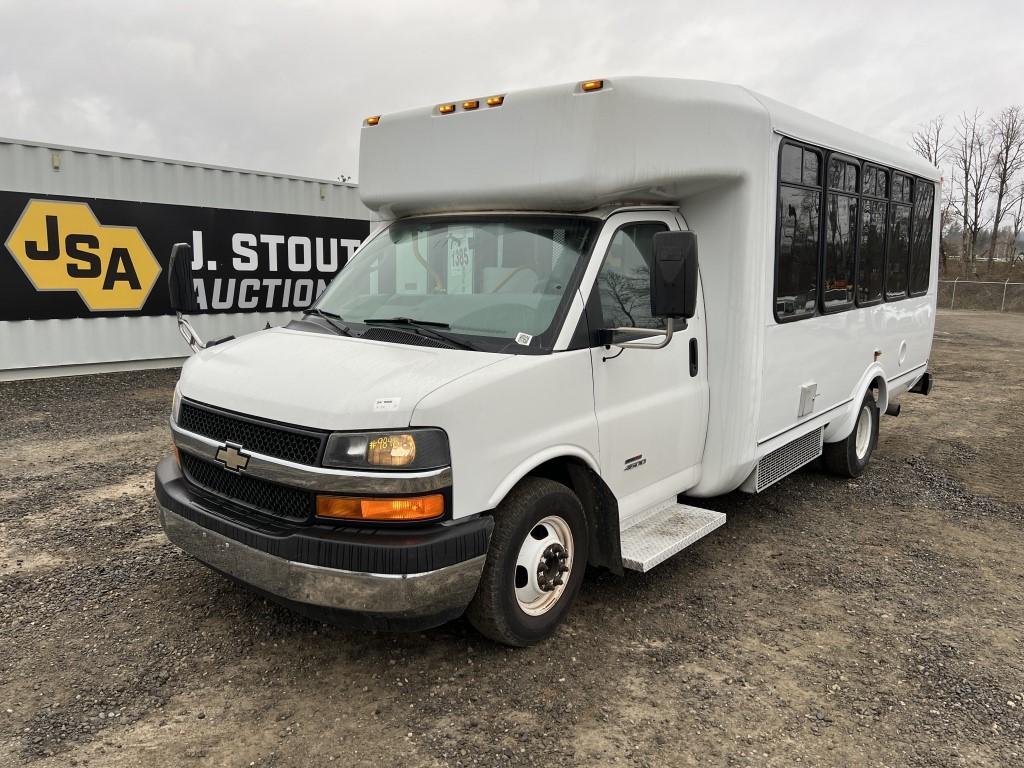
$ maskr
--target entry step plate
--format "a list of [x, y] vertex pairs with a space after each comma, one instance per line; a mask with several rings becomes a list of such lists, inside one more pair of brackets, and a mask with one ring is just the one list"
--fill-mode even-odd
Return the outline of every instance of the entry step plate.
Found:
[[726, 514], [668, 501], [638, 516], [638, 520], [620, 532], [622, 560], [625, 568], [642, 572], [647, 572], [676, 553], [689, 546], [725, 523]]

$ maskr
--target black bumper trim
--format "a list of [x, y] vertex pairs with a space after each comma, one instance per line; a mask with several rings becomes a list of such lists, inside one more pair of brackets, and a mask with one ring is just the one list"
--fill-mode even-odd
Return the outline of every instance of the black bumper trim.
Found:
[[275, 521], [249, 519], [198, 494], [187, 484], [175, 459], [168, 456], [157, 465], [155, 477], [155, 493], [160, 504], [188, 520], [247, 546], [290, 561], [329, 568], [368, 573], [399, 575], [423, 573], [446, 567], [486, 554], [494, 520], [485, 515], [462, 521], [403, 529], [399, 528], [337, 527], [322, 525], [287, 526]]

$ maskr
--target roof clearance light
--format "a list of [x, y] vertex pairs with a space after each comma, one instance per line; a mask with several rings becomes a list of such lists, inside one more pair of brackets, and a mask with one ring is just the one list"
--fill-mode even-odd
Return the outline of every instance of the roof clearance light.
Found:
[[366, 118], [365, 123], [368, 126], [374, 126], [380, 123], [380, 115], [375, 116], [371, 116]]
[[438, 106], [438, 112], [441, 114], [449, 114], [455, 112], [456, 106], [454, 103], [446, 103]]
[[503, 104], [504, 96], [499, 95], [487, 98], [486, 103], [488, 107], [500, 106]]
[[463, 110], [476, 110], [479, 106], [479, 100], [467, 100], [462, 103]]
[[601, 78], [596, 80], [590, 80], [582, 82], [580, 86], [583, 92], [590, 92], [600, 90], [604, 87], [604, 82]]

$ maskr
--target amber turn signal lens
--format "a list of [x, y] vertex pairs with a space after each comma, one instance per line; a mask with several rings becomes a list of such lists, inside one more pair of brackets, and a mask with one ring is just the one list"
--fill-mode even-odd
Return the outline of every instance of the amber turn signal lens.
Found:
[[433, 519], [442, 516], [444, 512], [444, 498], [440, 493], [426, 496], [399, 498], [355, 498], [321, 495], [317, 496], [317, 516], [324, 518], [375, 521], [412, 521]]
[[451, 103], [443, 104], [438, 106], [438, 112], [441, 114], [449, 114], [454, 112], [456, 108], [455, 104]]
[[504, 97], [499, 95], [490, 97], [486, 100], [487, 107], [492, 107], [499, 106], [503, 104]]
[[600, 79], [596, 80], [592, 80], [584, 81], [580, 86], [583, 92], [587, 92], [596, 91], [602, 89], [604, 84], [603, 80]]
[[467, 100], [462, 103], [463, 110], [476, 110], [479, 106], [479, 100]]
[[368, 126], [373, 126], [377, 125], [380, 121], [380, 116], [378, 115], [376, 116], [371, 116], [366, 118], [365, 123]]

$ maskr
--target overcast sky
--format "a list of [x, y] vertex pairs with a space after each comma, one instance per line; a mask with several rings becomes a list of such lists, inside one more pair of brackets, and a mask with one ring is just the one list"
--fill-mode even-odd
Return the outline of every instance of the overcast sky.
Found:
[[937, 114], [980, 108], [990, 113], [1010, 103], [1024, 103], [1024, 2], [886, 0], [882, 2], [773, 2], [598, 0], [412, 2], [361, 0], [153, 2], [148, 0], [60, 2], [0, 0], [0, 136], [97, 148], [326, 178], [356, 174], [359, 126], [366, 115], [543, 84], [627, 74], [675, 76], [735, 82], [895, 144], [904, 144], [915, 126]]

